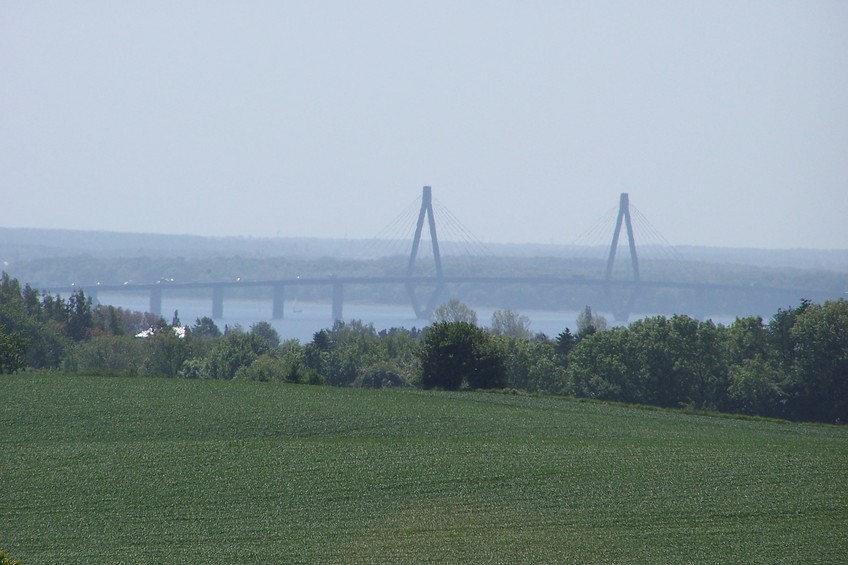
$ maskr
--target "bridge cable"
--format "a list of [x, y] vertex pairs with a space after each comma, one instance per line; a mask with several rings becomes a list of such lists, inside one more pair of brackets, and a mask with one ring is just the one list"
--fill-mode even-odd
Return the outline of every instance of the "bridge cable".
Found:
[[588, 228], [582, 232], [574, 239], [572, 243], [566, 246], [575, 256], [599, 259], [606, 259], [608, 252], [611, 237], [618, 213], [618, 206], [613, 206], [605, 212]]
[[[638, 227], [637, 246], [639, 243], [639, 236], [643, 237], [645, 242], [639, 249], [644, 249], [648, 252], [644, 256], [654, 259], [664, 260], [672, 262], [685, 262], [685, 258], [680, 253], [662, 234], [648, 219], [642, 212], [631, 203], [631, 215], [635, 223]], [[659, 256], [651, 256], [655, 254]]]
[[409, 256], [409, 242], [412, 238], [416, 218], [421, 205], [421, 196], [413, 200], [390, 222], [369, 240], [365, 247], [363, 254], [367, 257], [377, 258], [382, 257]]
[[461, 252], [451, 254], [459, 254], [478, 257], [495, 257], [495, 255], [489, 247], [478, 238], [466, 227], [459, 220], [444, 204], [434, 198], [434, 206], [438, 212], [437, 217], [437, 225], [440, 224], [446, 228], [443, 233], [447, 233], [454, 247], [458, 247]]

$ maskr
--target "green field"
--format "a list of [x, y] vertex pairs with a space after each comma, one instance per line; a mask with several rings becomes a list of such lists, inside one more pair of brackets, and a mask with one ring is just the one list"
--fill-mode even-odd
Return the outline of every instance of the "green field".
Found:
[[25, 376], [0, 377], [0, 546], [27, 565], [38, 563], [114, 563], [469, 562], [844, 563], [848, 557], [848, 432], [846, 428], [700, 416], [567, 400], [478, 393], [435, 393], [412, 390], [379, 391], [268, 383], [71, 377]]

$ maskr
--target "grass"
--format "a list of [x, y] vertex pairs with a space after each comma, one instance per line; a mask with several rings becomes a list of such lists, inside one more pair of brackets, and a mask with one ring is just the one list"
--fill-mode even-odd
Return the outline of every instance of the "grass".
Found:
[[553, 562], [840, 563], [848, 553], [848, 428], [718, 418], [557, 399], [496, 394], [358, 390], [248, 382], [223, 382], [23, 375], [0, 379], [0, 546], [25, 563], [278, 562], [296, 563], [443, 562], [532, 563]]

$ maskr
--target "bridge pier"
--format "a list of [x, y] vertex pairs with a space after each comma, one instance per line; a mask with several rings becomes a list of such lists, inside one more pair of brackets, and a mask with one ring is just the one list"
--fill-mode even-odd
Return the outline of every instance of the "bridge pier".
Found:
[[694, 319], [705, 322], [706, 316], [705, 306], [706, 298], [704, 291], [696, 291], [693, 296], [691, 306], [690, 304], [688, 315]]
[[613, 321], [621, 323], [627, 323], [629, 320], [630, 313], [620, 309], [618, 309], [613, 312]]
[[637, 304], [643, 292], [643, 285], [637, 281], [635, 282], [623, 284], [619, 281], [610, 281], [605, 279], [597, 282], [602, 284], [603, 293], [602, 308], [613, 316], [613, 320], [617, 322], [626, 323], [637, 309]]
[[149, 308], [149, 312], [157, 316], [161, 316], [162, 308], [162, 291], [161, 287], [155, 287], [150, 290]]
[[332, 318], [334, 322], [343, 320], [343, 284], [339, 282], [333, 282], [332, 301]]
[[[604, 280], [608, 283], [605, 290], [615, 321], [620, 322], [627, 322], [633, 310], [639, 291], [640, 273], [636, 246], [629, 206], [629, 193], [621, 193], [618, 214], [609, 253]], [[624, 224], [628, 240], [633, 279], [636, 285], [631, 288], [626, 302], [622, 304], [621, 297], [617, 298], [610, 285], [613, 279], [613, 270], [621, 232], [622, 224]]]
[[273, 299], [272, 304], [272, 320], [279, 320], [284, 318], [285, 285], [279, 284], [275, 284], [272, 288]]
[[410, 280], [404, 284], [415, 315], [419, 320], [429, 320], [432, 316], [438, 301], [441, 297], [445, 286], [442, 281], [438, 281], [433, 287], [432, 292], [427, 299], [426, 304], [422, 307], [417, 294], [415, 285]]
[[411, 251], [406, 274], [408, 279], [412, 279], [415, 269], [415, 264], [422, 235], [425, 217], [427, 217], [437, 281], [435, 287], [426, 304], [422, 307], [419, 302], [414, 284], [409, 280], [404, 284], [417, 319], [429, 319], [443, 290], [444, 284], [442, 280], [443, 272], [432, 201], [432, 190], [430, 186], [424, 186], [422, 192], [422, 199]]
[[212, 301], [212, 319], [223, 319], [224, 286], [220, 285], [216, 285], [212, 287], [213, 292]]

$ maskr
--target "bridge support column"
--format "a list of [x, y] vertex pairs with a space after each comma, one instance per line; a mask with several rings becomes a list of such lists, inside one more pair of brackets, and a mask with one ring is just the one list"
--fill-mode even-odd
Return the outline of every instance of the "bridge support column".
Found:
[[706, 317], [706, 310], [705, 306], [706, 302], [706, 296], [703, 290], [695, 292], [692, 298], [692, 301], [688, 309], [688, 315], [694, 319], [701, 321], [705, 321]]
[[606, 280], [611, 280], [623, 220], [625, 225], [627, 234], [633, 275], [633, 280], [640, 281], [640, 274], [637, 254], [629, 207], [629, 193], [621, 193], [619, 210], [609, 254], [606, 272]]
[[[626, 322], [633, 310], [639, 291], [640, 274], [637, 253], [629, 206], [629, 193], [621, 193], [619, 209], [607, 263], [605, 278], [607, 282], [606, 292], [615, 321]], [[616, 300], [615, 294], [610, 286], [613, 278], [613, 270], [623, 222], [625, 227], [628, 240], [633, 279], [636, 283], [632, 288], [625, 304], [621, 304], [620, 299]]]
[[223, 318], [224, 287], [220, 285], [215, 285], [217, 286], [213, 286], [212, 309], [212, 319], [219, 319]]
[[425, 305], [422, 307], [418, 297], [415, 286], [411, 281], [406, 282], [405, 286], [416, 317], [422, 320], [429, 320], [431, 317], [443, 292], [445, 284], [442, 281], [437, 279], [432, 291]]
[[343, 284], [338, 282], [334, 282], [333, 285], [332, 308], [332, 318], [334, 322], [343, 320]]
[[277, 320], [285, 318], [284, 317], [285, 285], [279, 284], [273, 285], [272, 319]]
[[630, 317], [634, 311], [636, 303], [641, 293], [641, 287], [638, 283], [634, 283], [629, 290], [629, 296], [625, 300], [625, 295], [629, 289], [622, 287], [617, 294], [609, 284], [605, 285], [605, 293], [615, 321], [620, 322], [628, 322]]
[[161, 316], [162, 308], [162, 290], [159, 286], [151, 289], [150, 293], [149, 308], [149, 312], [157, 316]]
[[[430, 186], [424, 186], [422, 192], [422, 200], [407, 269], [407, 276], [410, 280], [405, 285], [409, 297], [417, 319], [429, 319], [443, 290], [444, 284], [442, 280], [443, 272], [432, 201], [432, 191]], [[437, 282], [433, 291], [423, 308], [419, 302], [415, 287], [411, 281], [415, 271], [415, 265], [424, 226], [425, 217], [427, 218], [431, 242]]]

